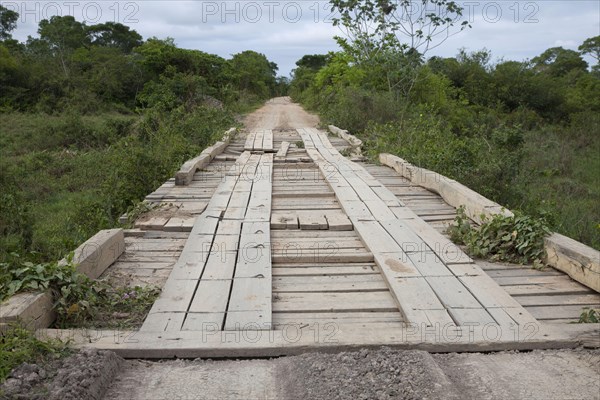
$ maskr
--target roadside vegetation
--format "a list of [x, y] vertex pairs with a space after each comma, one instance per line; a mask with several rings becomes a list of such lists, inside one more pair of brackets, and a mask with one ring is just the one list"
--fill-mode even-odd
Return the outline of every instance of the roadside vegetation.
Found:
[[[557, 47], [550, 48], [528, 61], [494, 60], [491, 50], [468, 51], [461, 48], [455, 57], [445, 58], [430, 56], [430, 50], [443, 43], [445, 37], [470, 28], [469, 22], [463, 21], [462, 9], [451, 1], [435, 1], [445, 18], [427, 14], [409, 22], [393, 15], [409, 15], [402, 1], [373, 1], [349, 2], [333, 0], [332, 4], [341, 16], [335, 22], [347, 35], [337, 38], [341, 51], [322, 55], [306, 55], [297, 62], [290, 88], [291, 97], [319, 114], [323, 122], [349, 130], [363, 141], [366, 152], [374, 161], [381, 152], [393, 153], [418, 166], [430, 169], [457, 180], [508, 208], [545, 221], [550, 228], [600, 250], [600, 96], [600, 36], [585, 40], [576, 51]], [[596, 60], [591, 67], [583, 57]]]
[[[4, 381], [14, 368], [25, 362], [41, 365], [45, 364], [62, 357], [69, 355], [72, 351], [69, 347], [67, 341], [62, 341], [55, 339], [40, 340], [31, 331], [15, 325], [9, 327], [0, 336], [0, 383]], [[3, 395], [0, 391], [0, 397]]]
[[[237, 124], [237, 117], [274, 95], [286, 91], [287, 80], [276, 77], [277, 65], [261, 54], [248, 49], [227, 59], [200, 51], [179, 48], [172, 39], [142, 38], [137, 32], [119, 23], [86, 25], [69, 16], [56, 16], [39, 22], [38, 35], [22, 43], [11, 38], [20, 16], [0, 5], [0, 301], [20, 291], [50, 290], [54, 296], [57, 328], [131, 329], [139, 327], [160, 291], [155, 287], [115, 288], [102, 281], [92, 281], [76, 272], [73, 265], [56, 263], [99, 230], [118, 226], [117, 217], [128, 211], [135, 211], [143, 198], [174, 174], [182, 163], [219, 138], [229, 128]], [[15, 325], [0, 334], [0, 382], [18, 363], [42, 361], [64, 353], [65, 343], [38, 340], [29, 332]]]
[[51, 18], [40, 22], [37, 36], [21, 43], [10, 37], [18, 21], [18, 14], [0, 6], [0, 138], [0, 260], [5, 268], [17, 268], [11, 263], [16, 259], [37, 263], [54, 261], [63, 257], [99, 230], [116, 226], [118, 217], [135, 206], [145, 196], [169, 178], [184, 161], [196, 155], [236, 123], [236, 116], [284, 89], [286, 80], [276, 79], [277, 66], [263, 55], [252, 51], [245, 51], [226, 59], [196, 50], [180, 49], [172, 39], [144, 38], [128, 27], [117, 23], [86, 25], [69, 16]]

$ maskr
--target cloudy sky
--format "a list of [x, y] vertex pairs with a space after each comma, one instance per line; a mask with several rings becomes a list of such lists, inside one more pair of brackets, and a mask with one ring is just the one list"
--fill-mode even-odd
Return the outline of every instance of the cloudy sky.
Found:
[[[55, 15], [72, 15], [78, 20], [92, 24], [107, 21], [116, 21], [130, 26], [146, 38], [153, 36], [160, 38], [172, 37], [180, 47], [201, 50], [228, 58], [233, 54], [250, 49], [263, 53], [278, 65], [280, 75], [288, 75], [299, 58], [306, 54], [324, 53], [338, 49], [333, 37], [341, 32], [331, 24], [331, 13], [327, 1], [310, 0], [184, 1], [75, 1], [0, 1], [1, 4], [20, 13], [21, 17], [13, 36], [24, 41], [28, 35], [35, 36], [39, 20]], [[454, 56], [461, 46], [474, 51], [485, 47], [491, 50], [495, 58], [522, 60], [536, 56], [548, 48], [558, 46], [575, 49], [587, 38], [600, 34], [600, 4], [599, 0], [483, 1], [458, 0], [465, 8], [465, 15], [472, 23], [473, 28], [452, 37], [428, 55]]]

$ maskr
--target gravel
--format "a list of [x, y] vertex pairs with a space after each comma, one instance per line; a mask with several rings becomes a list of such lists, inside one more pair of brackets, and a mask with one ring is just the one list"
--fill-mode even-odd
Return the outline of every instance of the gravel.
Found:
[[289, 399], [300, 398], [323, 399], [447, 399], [459, 398], [451, 384], [429, 353], [422, 351], [395, 351], [388, 348], [377, 350], [365, 350], [335, 354], [313, 353], [282, 359], [284, 365], [277, 378], [284, 383], [282, 395]]
[[0, 399], [57, 400], [68, 400], [83, 399], [98, 400], [102, 398], [106, 389], [121, 367], [123, 360], [114, 353], [109, 351], [102, 351], [90, 349], [83, 349], [77, 353], [63, 359], [54, 361], [46, 365], [29, 364], [25, 363], [14, 369], [6, 380], [0, 387]]

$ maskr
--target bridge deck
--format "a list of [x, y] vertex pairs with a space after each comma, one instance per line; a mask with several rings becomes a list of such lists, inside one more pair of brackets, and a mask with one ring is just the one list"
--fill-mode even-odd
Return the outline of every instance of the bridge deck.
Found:
[[[338, 153], [347, 146], [346, 142], [310, 128], [297, 131], [265, 131], [236, 139], [204, 169], [197, 172], [189, 186], [175, 186], [174, 180], [169, 180], [146, 199], [161, 206], [137, 221], [136, 229], [127, 232], [125, 253], [104, 274], [112, 280], [126, 279], [132, 284], [153, 284], [164, 288], [134, 343], [105, 346], [139, 357], [145, 349], [153, 349], [153, 354], [238, 354], [267, 355], [323, 345], [327, 338], [335, 337], [335, 343], [372, 345], [383, 344], [451, 344], [453, 349], [478, 348], [489, 341], [481, 327], [493, 325], [502, 331], [496, 342], [503, 348], [527, 348], [565, 339], [555, 327], [547, 334], [547, 323], [573, 322], [585, 306], [599, 306], [600, 296], [555, 270], [538, 271], [526, 267], [472, 260], [441, 234], [456, 212], [436, 194], [408, 182], [390, 168], [347, 160]], [[200, 346], [192, 339], [208, 332], [233, 331], [269, 330], [273, 336], [240, 346], [212, 337]], [[289, 342], [288, 328], [314, 335]], [[426, 330], [433, 326], [447, 329], [442, 336], [438, 328], [430, 337]], [[461, 339], [453, 342], [447, 337], [448, 332], [458, 332]], [[519, 331], [530, 324], [536, 325], [533, 333]], [[362, 332], [371, 338], [359, 340]], [[412, 338], [404, 337], [408, 331], [414, 334]], [[177, 347], [172, 340], [182, 340]]]

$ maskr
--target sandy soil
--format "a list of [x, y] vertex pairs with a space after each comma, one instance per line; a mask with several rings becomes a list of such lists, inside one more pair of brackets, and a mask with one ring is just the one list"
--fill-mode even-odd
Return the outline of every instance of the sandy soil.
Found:
[[316, 127], [320, 124], [317, 116], [307, 113], [299, 104], [293, 103], [289, 97], [278, 97], [270, 100], [261, 108], [245, 117], [243, 121], [247, 131], [266, 129], [277, 130], [284, 130], [308, 127]]

